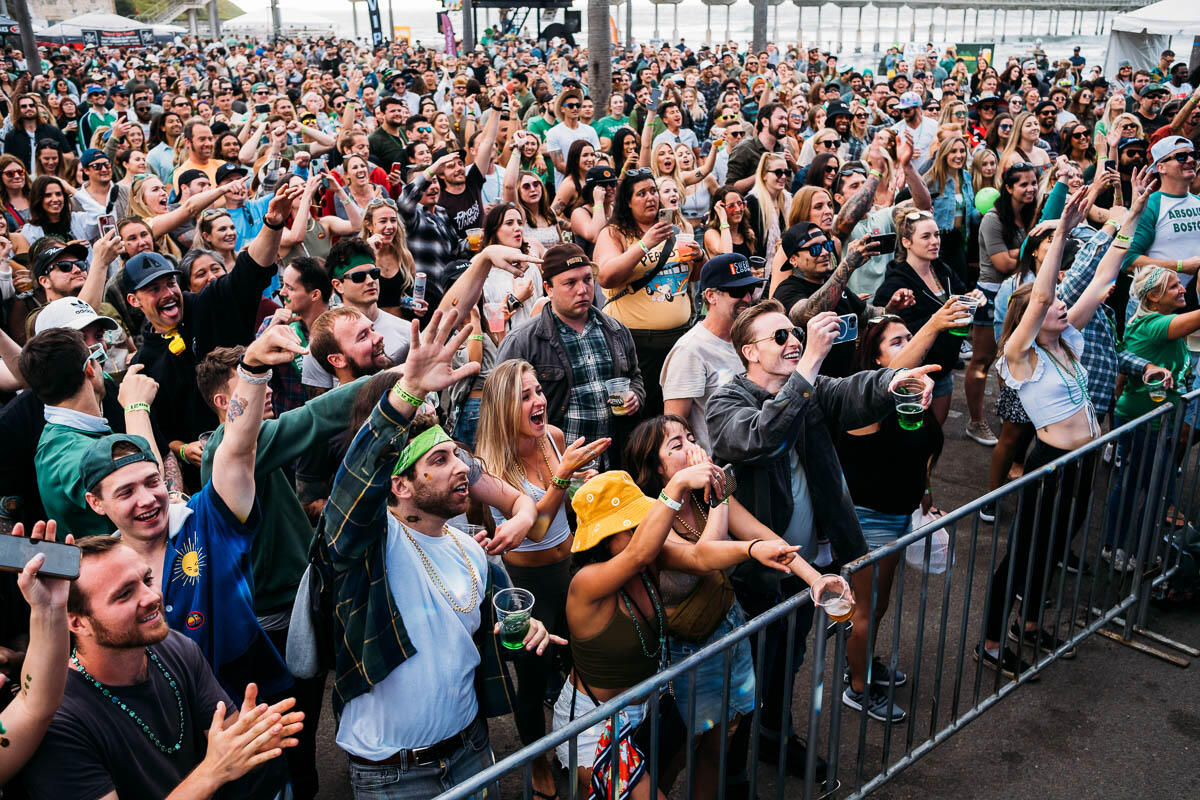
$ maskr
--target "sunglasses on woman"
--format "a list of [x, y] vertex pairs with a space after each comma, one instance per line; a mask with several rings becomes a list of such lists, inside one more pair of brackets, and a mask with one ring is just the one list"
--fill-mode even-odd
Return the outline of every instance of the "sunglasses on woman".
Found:
[[783, 346], [787, 343], [789, 336], [793, 336], [802, 346], [805, 341], [805, 332], [799, 327], [793, 327], [789, 328], [782, 328], [775, 330], [770, 336], [751, 341], [751, 344], [756, 344], [763, 341], [772, 340], [779, 346]]
[[786, 178], [791, 175], [791, 171], [783, 168], [777, 168], [777, 169], [765, 171], [765, 174], [771, 174], [776, 176], [777, 178], [782, 179]]
[[377, 267], [372, 268], [361, 272], [357, 272], [344, 275], [344, 279], [347, 279], [357, 284], [363, 283], [369, 278], [378, 281], [381, 275], [381, 270]]
[[819, 146], [822, 146], [828, 149], [837, 149], [841, 144], [841, 139], [830, 139], [818, 143]]
[[1002, 124], [997, 128], [1001, 132], [1010, 132], [1014, 126], [1010, 123], [1008, 124]]

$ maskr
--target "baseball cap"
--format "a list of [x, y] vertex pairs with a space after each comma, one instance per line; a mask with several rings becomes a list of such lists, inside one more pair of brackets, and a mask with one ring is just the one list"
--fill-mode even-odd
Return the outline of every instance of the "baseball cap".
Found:
[[600, 164], [590, 168], [585, 175], [585, 183], [591, 182], [597, 185], [609, 185], [617, 183], [617, 176], [615, 170], [611, 167], [605, 164]]
[[173, 274], [181, 274], [179, 270], [160, 254], [152, 252], [144, 252], [136, 255], [126, 262], [122, 279], [123, 290], [127, 293], [136, 291], [162, 275]]
[[207, 177], [207, 173], [199, 169], [192, 168], [180, 173], [178, 180], [178, 185], [182, 186], [186, 185], [199, 178]]
[[1144, 139], [1137, 137], [1123, 137], [1118, 144], [1118, 152], [1132, 146], [1139, 146], [1144, 149], [1147, 147], [1147, 143]]
[[713, 68], [714, 66], [713, 62], [709, 60], [705, 60], [700, 63], [699, 67], [701, 70]]
[[269, 91], [269, 87], [264, 83], [254, 83], [251, 89], [252, 93], [260, 91]]
[[34, 278], [48, 274], [51, 264], [63, 256], [73, 257], [75, 260], [86, 261], [89, 255], [88, 247], [80, 243], [75, 242], [55, 247], [49, 247], [40, 252], [34, 262], [32, 271]]
[[915, 92], [905, 92], [899, 96], [898, 108], [902, 109], [919, 108], [923, 105], [921, 96]]
[[786, 257], [791, 258], [811, 241], [819, 236], [828, 238], [826, 233], [814, 223], [800, 223], [789, 228], [783, 235], [780, 243]]
[[573, 243], [561, 243], [551, 247], [544, 253], [541, 268], [543, 280], [548, 281], [553, 277], [564, 272], [584, 266], [591, 266], [591, 262], [581, 248]]
[[80, 158], [80, 163], [82, 167], [87, 168], [97, 161], [102, 159], [108, 161], [108, 156], [102, 150], [95, 148], [87, 148], [82, 154]]
[[101, 322], [107, 328], [114, 330], [118, 328], [117, 322], [110, 317], [100, 315], [85, 301], [77, 297], [62, 297], [47, 304], [36, 317], [34, 325], [35, 335], [51, 329], [60, 328], [80, 330], [95, 322]]
[[[138, 435], [126, 434], [110, 434], [97, 439], [85, 452], [80, 463], [80, 475], [83, 485], [87, 491], [91, 491], [107, 476], [127, 465], [143, 462], [158, 464], [146, 439]], [[112, 456], [114, 448], [122, 443], [135, 447], [136, 452], [117, 457]]]
[[103, 95], [107, 94], [107, 90], [103, 86], [93, 85], [88, 87], [87, 92], [87, 96], [98, 95]]
[[1141, 97], [1145, 97], [1151, 94], [1170, 94], [1170, 93], [1166, 86], [1160, 83], [1154, 83], [1153, 82], [1145, 85], [1137, 96]]
[[739, 253], [723, 253], [707, 261], [702, 268], [700, 276], [700, 287], [702, 291], [711, 288], [719, 289], [749, 286], [762, 284], [764, 279], [753, 275], [748, 259]]
[[1177, 151], [1183, 149], [1190, 151], [1194, 150], [1194, 146], [1190, 139], [1186, 137], [1177, 135], [1165, 137], [1157, 142], [1150, 148], [1151, 164], [1156, 166], [1161, 161]]
[[243, 177], [249, 173], [247, 168], [238, 164], [230, 162], [226, 162], [219, 167], [216, 172], [216, 180], [219, 185], [231, 176]]

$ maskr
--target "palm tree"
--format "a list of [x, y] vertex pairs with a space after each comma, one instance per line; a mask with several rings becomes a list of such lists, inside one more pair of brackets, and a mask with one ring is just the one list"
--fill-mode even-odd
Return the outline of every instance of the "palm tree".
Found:
[[751, 54], [756, 54], [766, 49], [768, 17], [768, 0], [751, 0], [753, 8], [752, 43]]
[[587, 18], [588, 68], [588, 77], [589, 97], [593, 100], [597, 118], [606, 114], [608, 98], [611, 90], [611, 51], [613, 46], [609, 22], [609, 5], [607, 0], [588, 0]]

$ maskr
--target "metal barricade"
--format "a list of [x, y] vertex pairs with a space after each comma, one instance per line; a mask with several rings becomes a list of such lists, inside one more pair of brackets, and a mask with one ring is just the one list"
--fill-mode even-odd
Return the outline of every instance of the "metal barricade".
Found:
[[[814, 798], [828, 796], [841, 782], [840, 798], [859, 798], [871, 793], [1058, 660], [1072, 657], [1076, 646], [1095, 632], [1185, 667], [1188, 660], [1134, 640], [1137, 635], [1195, 658], [1200, 652], [1145, 628], [1151, 598], [1183, 567], [1186, 556], [1179, 539], [1189, 530], [1166, 525], [1168, 509], [1194, 512], [1200, 502], [1200, 448], [1193, 447], [1199, 434], [1186, 421], [1188, 402], [1200, 403], [1200, 389], [1175, 404], [1166, 404], [845, 566], [841, 573], [856, 588], [856, 608], [850, 623], [830, 623], [805, 590], [749, 620], [746, 624], [441, 795], [444, 800], [466, 798], [498, 780], [508, 797], [517, 782], [525, 798], [532, 800], [531, 764], [537, 757], [569, 742], [567, 798], [577, 798], [576, 768], [590, 763], [594, 753], [579, 752], [577, 736], [609, 719], [617, 739], [621, 709], [648, 702], [650, 786], [658, 785], [659, 697], [673, 681], [713, 661], [722, 667], [721, 742], [729, 743], [730, 678], [735, 648], [748, 641], [755, 657], [754, 712], [740, 724], [749, 725], [743, 773], [749, 796]], [[811, 613], [814, 634], [805, 669], [810, 674], [806, 725], [796, 724], [808, 737], [806, 779], [787, 776], [787, 736], [781, 737], [769, 771], [759, 766], [766, 646], [784, 641], [784, 675], [797, 674], [799, 632]], [[904, 664], [909, 671], [905, 688], [907, 718], [884, 725], [843, 710], [842, 694], [851, 668], [846, 647], [856, 625], [866, 638], [860, 664], [868, 688], [880, 661], [889, 674]], [[1000, 653], [1010, 646], [1023, 666], [1009, 679], [998, 670], [989, 673], [977, 649], [983, 647], [988, 617], [1000, 625]], [[694, 797], [696, 755], [689, 746], [671, 796]], [[724, 799], [731, 747], [721, 748], [715, 785], [705, 793]], [[879, 595], [880, 572], [889, 560], [899, 558], [891, 599]], [[784, 685], [780, 730], [787, 730], [795, 679]], [[823, 787], [814, 781], [819, 754], [826, 757], [829, 780]], [[1137, 565], [1132, 570], [1101, 548], [1125, 550]], [[948, 557], [944, 572], [930, 572], [936, 548]], [[1033, 642], [1019, 631], [1033, 626], [1050, 638]], [[897, 700], [897, 685], [884, 680], [888, 709]], [[686, 727], [693, 743], [697, 725], [694, 701]], [[986, 506], [995, 506], [990, 533], [979, 512]], [[891, 604], [886, 617], [877, 613], [884, 603]]]

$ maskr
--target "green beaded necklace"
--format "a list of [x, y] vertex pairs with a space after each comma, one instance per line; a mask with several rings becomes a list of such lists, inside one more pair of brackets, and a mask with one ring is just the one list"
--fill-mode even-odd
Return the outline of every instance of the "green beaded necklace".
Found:
[[[1067, 390], [1069, 401], [1074, 405], [1081, 405], [1088, 397], [1086, 385], [1083, 380], [1077, 367], [1077, 362], [1071, 354], [1067, 357], [1071, 363], [1070, 376], [1073, 380], [1074, 385], [1068, 380], [1066, 372], [1067, 367], [1061, 362], [1046, 348], [1039, 346], [1037, 348], [1047, 355]], [[1075, 391], [1077, 387], [1080, 392], [1080, 398], [1076, 400]]]
[[146, 647], [146, 652], [149, 658], [165, 677], [175, 695], [179, 716], [179, 735], [175, 745], [166, 747], [134, 710], [128, 706], [89, 673], [78, 660], [74, 647], [71, 653], [71, 662], [78, 672], [100, 691], [102, 695], [126, 712], [155, 746], [165, 755], [172, 755], [181, 749], [184, 736], [184, 711], [181, 693], [175, 680], [153, 651]]
[[658, 649], [652, 653], [648, 648], [639, 623], [637, 614], [628, 594], [622, 589], [619, 593], [629, 613], [635, 629], [643, 655], [648, 659], [661, 658], [665, 650], [666, 625], [664, 612], [659, 599], [652, 584], [643, 572], [639, 575], [654, 609], [659, 628]]

